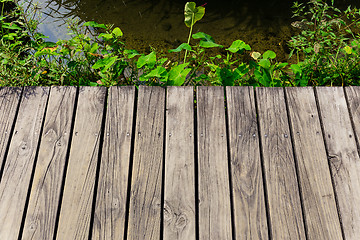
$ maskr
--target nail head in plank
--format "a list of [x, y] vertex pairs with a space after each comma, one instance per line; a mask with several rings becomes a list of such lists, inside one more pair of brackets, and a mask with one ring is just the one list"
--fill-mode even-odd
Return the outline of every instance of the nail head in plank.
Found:
[[131, 240], [136, 239], [160, 239], [161, 213], [162, 209], [161, 205], [162, 177], [164, 130], [165, 94], [165, 89], [158, 87], [139, 86], [137, 109], [136, 128], [131, 187], [130, 206], [129, 213], [127, 239]]
[[[328, 157], [339, 207], [340, 215], [345, 237], [345, 239], [358, 239], [360, 235], [360, 204], [360, 161], [346, 101], [343, 88], [337, 87], [318, 87], [316, 89], [324, 132], [325, 141], [328, 153]], [[351, 99], [351, 92], [348, 99]], [[354, 111], [353, 115], [357, 115]]]
[[337, 210], [332, 182], [320, 123], [314, 92], [311, 86], [306, 88], [286, 88], [286, 93], [288, 105], [290, 121], [293, 134], [294, 146], [298, 169], [300, 186], [302, 195], [304, 210], [305, 222], [309, 239], [342, 239], [341, 227]]
[[107, 239], [125, 239], [124, 231], [127, 195], [128, 180], [130, 157], [133, 121], [135, 94], [135, 87], [110, 87], [109, 91], [107, 112], [106, 121], [104, 132], [104, 142], [102, 150], [102, 154], [97, 193], [92, 239], [94, 240]]
[[164, 239], [172, 240], [179, 239], [188, 240], [195, 239], [195, 194], [194, 143], [194, 106], [193, 99], [194, 89], [191, 87], [167, 87], [166, 125], [166, 137], [165, 172], [164, 222]]
[[265, 176], [266, 187], [272, 239], [305, 239], [305, 233], [299, 192], [292, 146], [284, 96], [284, 92], [282, 88], [256, 88], [256, 92], [258, 108], [259, 122], [260, 127], [262, 148]]
[[197, 87], [197, 115], [198, 137], [198, 159], [199, 165], [198, 169], [199, 177], [199, 235], [200, 239], [232, 239], [231, 212], [228, 165], [227, 144], [226, 128], [224, 104], [224, 89], [221, 87]]
[[71, 129], [76, 93], [76, 87], [51, 87], [50, 93], [41, 140], [30, 196], [29, 204], [23, 230], [22, 239], [53, 239], [61, 188], [67, 152]]
[[[4, 87], [0, 89], [0, 171], [3, 164], [5, 155], [8, 145], [13, 124], [14, 124], [16, 113], [22, 90], [21, 88], [13, 87]], [[1, 179], [1, 171], [0, 173], [0, 181]]]
[[49, 92], [49, 87], [25, 87], [20, 105], [19, 111], [9, 149], [0, 186], [0, 239], [5, 239], [10, 240], [18, 238], [19, 232], [28, 191], [36, 155], [46, 105]]
[[253, 88], [249, 87], [227, 87], [226, 92], [229, 133], [229, 136], [232, 182], [234, 218], [236, 239], [268, 239], [268, 232], [264, 192], [260, 156], [259, 139], [256, 115], [254, 92]]
[[82, 240], [88, 238], [89, 232], [91, 215], [97, 165], [104, 106], [107, 89], [102, 87], [80, 87], [72, 140], [68, 163], [65, 183], [57, 233], [57, 239], [77, 239]]

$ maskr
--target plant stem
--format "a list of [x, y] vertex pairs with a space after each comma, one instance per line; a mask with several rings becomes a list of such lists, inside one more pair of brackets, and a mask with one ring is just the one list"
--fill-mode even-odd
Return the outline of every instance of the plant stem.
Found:
[[[191, 38], [192, 32], [194, 21], [195, 14], [193, 12], [192, 16], [192, 20], [190, 28], [189, 37], [188, 35], [188, 40], [187, 44], [190, 44], [190, 40]], [[186, 63], [186, 61], [188, 50], [185, 50], [184, 63]]]

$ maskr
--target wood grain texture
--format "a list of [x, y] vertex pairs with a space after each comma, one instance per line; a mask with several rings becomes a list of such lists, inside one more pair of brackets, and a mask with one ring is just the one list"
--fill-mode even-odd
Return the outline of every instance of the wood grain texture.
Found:
[[166, 137], [165, 172], [164, 221], [164, 239], [171, 240], [181, 239], [186, 240], [196, 239], [195, 229], [195, 170], [194, 166], [195, 162], [194, 157], [194, 105], [193, 96], [194, 92], [192, 87], [167, 87], [166, 126]]
[[24, 90], [20, 105], [19, 111], [7, 157], [2, 178], [0, 184], [0, 239], [4, 239], [9, 240], [18, 239], [19, 232], [24, 210], [34, 164], [45, 110], [49, 92], [49, 88], [45, 87], [27, 87]]
[[135, 87], [110, 87], [109, 92], [106, 122], [104, 132], [104, 139], [99, 177], [93, 229], [92, 239], [97, 240], [104, 239], [124, 239], [124, 232], [127, 195], [129, 167], [130, 161], [131, 141], [132, 137], [135, 91]]
[[137, 107], [136, 130], [131, 187], [130, 206], [129, 213], [127, 239], [131, 240], [136, 239], [141, 239], [156, 240], [160, 239], [161, 213], [162, 210], [161, 203], [163, 154], [164, 130], [165, 100], [165, 90], [159, 87], [151, 87], [141, 86], [139, 89]]
[[[3, 164], [5, 155], [9, 142], [11, 132], [15, 119], [15, 117], [22, 90], [21, 88], [11, 88], [6, 87], [0, 89], [0, 169]], [[1, 171], [0, 173], [0, 181], [1, 179]]]
[[300, 199], [296, 171], [288, 120], [284, 96], [284, 92], [282, 88], [256, 88], [259, 120], [265, 176], [266, 187], [268, 202], [268, 208], [271, 228], [271, 239], [305, 239], [305, 233]]
[[[345, 97], [343, 88], [337, 87], [320, 87], [316, 89], [324, 132], [324, 137], [328, 153], [328, 158], [330, 166], [339, 207], [340, 216], [346, 240], [359, 239], [360, 233], [360, 162], [353, 130]], [[352, 102], [351, 91], [349, 91], [349, 96], [350, 102]], [[357, 113], [353, 111], [354, 117]]]
[[205, 240], [232, 239], [231, 213], [228, 164], [226, 126], [224, 104], [224, 91], [222, 87], [197, 87], [197, 115], [198, 137], [198, 159], [199, 191], [199, 238]]
[[232, 186], [234, 210], [234, 218], [236, 239], [268, 239], [268, 232], [264, 192], [260, 154], [258, 129], [256, 115], [254, 91], [251, 87], [227, 87], [226, 92], [229, 133], [229, 137], [232, 181]]
[[66, 177], [58, 226], [57, 235], [57, 240], [77, 239], [82, 240], [88, 238], [90, 224], [94, 190], [99, 147], [100, 143], [101, 128], [103, 117], [103, 112], [107, 88], [97, 87], [81, 87], [79, 90], [78, 102], [71, 146], [67, 169]]
[[314, 92], [311, 86], [306, 88], [286, 88], [286, 93], [288, 105], [290, 121], [293, 134], [294, 146], [298, 169], [300, 186], [302, 195], [304, 210], [305, 221], [308, 239], [342, 239], [341, 227], [337, 210], [332, 182], [320, 122]]
[[41, 140], [30, 196], [29, 204], [22, 236], [22, 239], [53, 239], [61, 188], [69, 140], [71, 133], [71, 129], [76, 93], [76, 87], [52, 87], [50, 93]]

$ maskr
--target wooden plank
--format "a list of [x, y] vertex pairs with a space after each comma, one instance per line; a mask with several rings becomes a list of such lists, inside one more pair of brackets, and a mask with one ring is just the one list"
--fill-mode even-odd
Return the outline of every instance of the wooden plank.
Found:
[[126, 219], [125, 215], [126, 211], [127, 192], [130, 158], [134, 108], [135, 94], [135, 87], [110, 87], [108, 100], [108, 104], [104, 140], [98, 184], [97, 197], [96, 201], [92, 239], [124, 239], [124, 228]]
[[165, 172], [164, 215], [164, 239], [173, 240], [177, 239], [190, 240], [196, 238], [195, 227], [195, 187], [194, 132], [194, 102], [193, 98], [194, 90], [192, 87], [167, 87], [167, 94], [166, 119], [166, 137]]
[[228, 168], [227, 141], [225, 116], [224, 101], [224, 91], [222, 87], [197, 87], [197, 115], [198, 137], [198, 168], [199, 178], [199, 235], [200, 239], [232, 239], [231, 210]]
[[151, 87], [141, 86], [139, 89], [138, 98], [136, 124], [136, 130], [131, 188], [130, 204], [127, 235], [129, 240], [136, 239], [160, 239], [161, 213], [162, 209], [161, 202], [163, 153], [164, 131], [165, 99], [165, 90], [159, 87]]
[[107, 88], [98, 87], [81, 87], [79, 90], [78, 104], [77, 108], [72, 140], [67, 170], [58, 228], [56, 239], [87, 239], [89, 234], [93, 198], [100, 140], [102, 120]]
[[234, 213], [235, 233], [236, 239], [268, 239], [268, 232], [264, 192], [261, 165], [259, 142], [258, 130], [255, 105], [254, 90], [250, 87], [226, 87], [226, 93], [228, 116], [229, 136], [231, 167]]
[[305, 239], [305, 233], [300, 199], [294, 158], [284, 96], [284, 92], [282, 88], [257, 88], [256, 90], [258, 109], [264, 167], [266, 188], [271, 229], [271, 239]]
[[[328, 153], [328, 157], [339, 207], [340, 216], [343, 228], [345, 239], [358, 239], [360, 235], [360, 204], [360, 162], [353, 130], [352, 127], [343, 88], [337, 87], [322, 87], [316, 89], [324, 132], [324, 137]], [[351, 92], [349, 90], [349, 99], [352, 99]], [[357, 113], [353, 110], [354, 117]]]
[[306, 226], [308, 239], [342, 239], [341, 227], [337, 210], [331, 177], [318, 112], [314, 92], [312, 87], [306, 88], [286, 88], [286, 93], [289, 110], [290, 121], [293, 134], [294, 148], [298, 168], [299, 180], [303, 202], [305, 222]]
[[46, 105], [50, 88], [44, 87], [30, 87], [25, 89], [21, 100], [20, 107], [11, 142], [0, 185], [0, 239], [8, 239], [6, 240], [18, 239], [19, 232], [21, 224], [30, 182], [30, 180], [34, 164]]
[[[22, 90], [21, 88], [11, 88], [6, 87], [0, 89], [0, 172], [1, 170], [1, 166], [3, 166], [5, 154], [8, 146], [12, 127], [14, 123], [17, 109], [21, 94]], [[0, 173], [0, 181], [1, 179], [1, 171]]]
[[76, 94], [76, 87], [52, 87], [50, 93], [41, 140], [39, 151], [30, 197], [22, 238], [23, 239], [53, 239], [61, 188], [70, 134]]

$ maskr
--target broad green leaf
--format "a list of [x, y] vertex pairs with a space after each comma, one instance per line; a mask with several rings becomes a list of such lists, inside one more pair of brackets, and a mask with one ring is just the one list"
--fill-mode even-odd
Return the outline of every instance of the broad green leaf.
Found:
[[273, 59], [277, 56], [276, 55], [275, 52], [274, 52], [270, 50], [266, 51], [263, 55], [264, 60], [265, 59], [270, 59], [268, 58]]
[[269, 60], [267, 59], [261, 59], [258, 64], [262, 67], [266, 69], [270, 68], [271, 64]]
[[132, 58], [136, 56], [141, 55], [135, 50], [130, 50], [126, 49], [125, 51], [124, 49], [124, 55], [128, 57], [127, 58], [131, 59]]
[[185, 19], [184, 21], [186, 26], [189, 27], [193, 26], [197, 21], [201, 20], [205, 13], [205, 8], [201, 6], [197, 7], [195, 2], [187, 2], [185, 6], [184, 13]]
[[280, 63], [277, 65], [277, 69], [280, 69], [285, 67], [289, 64], [287, 63]]
[[36, 52], [34, 55], [35, 58], [39, 56], [52, 55], [54, 56], [59, 55], [56, 51], [55, 53], [56, 48], [58, 47], [55, 47], [55, 49], [49, 48], [45, 48], [41, 50]]
[[169, 71], [169, 74], [168, 85], [177, 86], [181, 86], [185, 81], [187, 76], [191, 70], [191, 68], [186, 68], [189, 64], [190, 63], [185, 63], [174, 67]]
[[150, 68], [154, 66], [156, 62], [156, 54], [155, 52], [151, 52], [150, 54], [143, 56], [139, 57], [138, 61], [137, 62], [137, 68], [140, 68], [146, 65], [148, 65]]
[[109, 58], [105, 58], [103, 59], [99, 59], [92, 67], [93, 69], [97, 69], [102, 68], [108, 63]]
[[191, 46], [187, 43], [183, 43], [175, 49], [171, 49], [170, 48], [169, 53], [178, 52], [182, 51], [184, 49], [190, 51], [192, 50]]
[[200, 39], [199, 46], [206, 48], [219, 47], [224, 47], [221, 45], [217, 44], [211, 36], [207, 34], [202, 32], [199, 32], [191, 36], [195, 39]]
[[225, 50], [227, 50], [233, 53], [236, 53], [243, 50], [251, 50], [251, 47], [243, 41], [241, 40], [237, 40], [233, 42], [230, 47]]
[[199, 42], [199, 46], [206, 48], [220, 47], [224, 47], [221, 45], [213, 42], [202, 40]]
[[210, 41], [214, 42], [214, 41], [213, 37], [203, 32], [199, 32], [194, 34], [191, 36], [195, 39], [198, 39]]
[[0, 27], [13, 30], [21, 30], [21, 28], [14, 23], [13, 22], [11, 23], [2, 23], [2, 26]]
[[51, 42], [43, 42], [40, 46], [42, 49], [47, 48], [52, 48], [57, 46], [57, 43]]
[[89, 52], [94, 53], [98, 50], [99, 46], [98, 47], [98, 43], [92, 43], [91, 47], [89, 51]]
[[297, 64], [292, 64], [290, 67], [290, 69], [292, 69], [294, 73], [294, 74], [301, 73], [301, 69], [299, 65]]
[[95, 27], [98, 28], [102, 28], [106, 29], [106, 28], [105, 24], [99, 24], [94, 21], [88, 21], [90, 22], [86, 22], [85, 21], [84, 26], [87, 26], [95, 28]]
[[168, 59], [169, 58], [160, 58], [162, 59], [158, 59], [157, 64], [158, 66], [159, 64], [159, 66], [164, 64]]
[[158, 66], [157, 68], [151, 71], [151, 72], [144, 76], [145, 79], [154, 78], [159, 78], [163, 81], [167, 81], [168, 75], [168, 74], [165, 68], [161, 66]]
[[270, 87], [271, 85], [272, 80], [270, 75], [268, 71], [264, 69], [263, 68], [262, 75], [262, 84], [266, 87]]
[[115, 57], [106, 57], [102, 59], [99, 59], [92, 67], [93, 69], [97, 69], [102, 68], [101, 71], [103, 72], [110, 68], [116, 61], [117, 60], [117, 56], [113, 56]]
[[112, 57], [107, 58], [109, 59], [106, 65], [105, 64], [105, 68], [101, 71], [105, 71], [113, 65], [116, 61], [118, 57], [116, 56]]
[[107, 41], [113, 38], [113, 35], [111, 34], [106, 33], [102, 33], [98, 36], [104, 39], [106, 41]]
[[112, 34], [116, 36], [114, 37], [118, 37], [116, 38], [121, 37], [123, 36], [123, 33], [120, 28], [117, 27], [113, 29]]
[[248, 73], [250, 69], [249, 70], [249, 66], [244, 63], [243, 63], [239, 65], [239, 67], [234, 70], [234, 80], [237, 80], [241, 78], [246, 74]]

